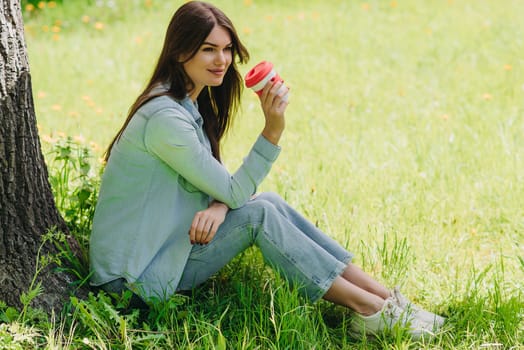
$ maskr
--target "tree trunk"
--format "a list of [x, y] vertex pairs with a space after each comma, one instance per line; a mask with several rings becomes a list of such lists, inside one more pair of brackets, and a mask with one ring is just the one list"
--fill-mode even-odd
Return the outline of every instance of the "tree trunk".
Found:
[[[56, 207], [48, 179], [48, 175], [37, 132], [29, 68], [24, 37], [24, 31], [19, 0], [0, 0], [0, 299], [8, 304], [21, 307], [20, 294], [27, 290], [35, 274], [36, 256], [42, 241], [42, 235], [53, 227], [67, 234], [67, 228]], [[32, 307], [41, 307], [48, 311], [60, 309], [68, 293], [69, 278], [63, 274], [53, 273], [47, 268], [38, 278], [42, 283], [44, 293], [33, 301]], [[53, 245], [45, 245], [42, 250], [42, 254], [53, 253]]]

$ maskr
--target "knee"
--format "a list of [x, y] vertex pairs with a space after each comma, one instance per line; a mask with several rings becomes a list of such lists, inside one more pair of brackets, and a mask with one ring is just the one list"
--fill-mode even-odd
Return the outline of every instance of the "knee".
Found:
[[273, 204], [274, 205], [280, 205], [281, 203], [285, 203], [284, 199], [278, 194], [274, 192], [261, 192], [257, 197], [257, 199], [259, 199], [267, 201]]

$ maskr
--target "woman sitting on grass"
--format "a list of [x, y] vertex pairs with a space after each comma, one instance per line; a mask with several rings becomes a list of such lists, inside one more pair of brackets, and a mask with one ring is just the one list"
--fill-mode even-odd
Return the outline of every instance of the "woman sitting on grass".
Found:
[[235, 63], [246, 63], [249, 56], [231, 22], [222, 11], [207, 3], [195, 1], [186, 3], [177, 10], [168, 27], [163, 48], [149, 83], [131, 107], [129, 116], [109, 147], [94, 220], [90, 246], [92, 284], [112, 292], [130, 289], [146, 301], [155, 298], [165, 299], [179, 291], [187, 291], [204, 282], [240, 253], [252, 245], [258, 246], [268, 264], [277, 270], [305, 296], [312, 301], [322, 298], [354, 310], [350, 331], [359, 336], [382, 333], [395, 325], [405, 327], [414, 339], [429, 335], [442, 326], [443, 318], [414, 306], [396, 290], [389, 290], [351, 263], [352, 254], [309, 222], [275, 193], [256, 193], [257, 188], [267, 174], [280, 152], [279, 141], [284, 129], [287, 87], [282, 89], [282, 82], [267, 83], [259, 99], [266, 124], [237, 171], [231, 175], [220, 161], [220, 142], [240, 101], [243, 83]]

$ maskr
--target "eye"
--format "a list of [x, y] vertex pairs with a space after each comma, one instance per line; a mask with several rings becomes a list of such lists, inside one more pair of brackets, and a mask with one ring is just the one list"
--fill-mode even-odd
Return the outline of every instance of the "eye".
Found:
[[233, 46], [229, 46], [225, 48], [225, 51], [233, 51]]
[[204, 47], [202, 50], [202, 51], [207, 52], [213, 52], [214, 48], [212, 47]]

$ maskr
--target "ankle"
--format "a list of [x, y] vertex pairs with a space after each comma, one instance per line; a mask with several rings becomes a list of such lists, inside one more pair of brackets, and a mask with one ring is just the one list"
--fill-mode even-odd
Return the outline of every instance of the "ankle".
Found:
[[365, 317], [374, 315], [376, 314], [382, 310], [384, 306], [385, 300], [378, 298], [367, 304], [357, 305], [354, 307], [354, 311]]

